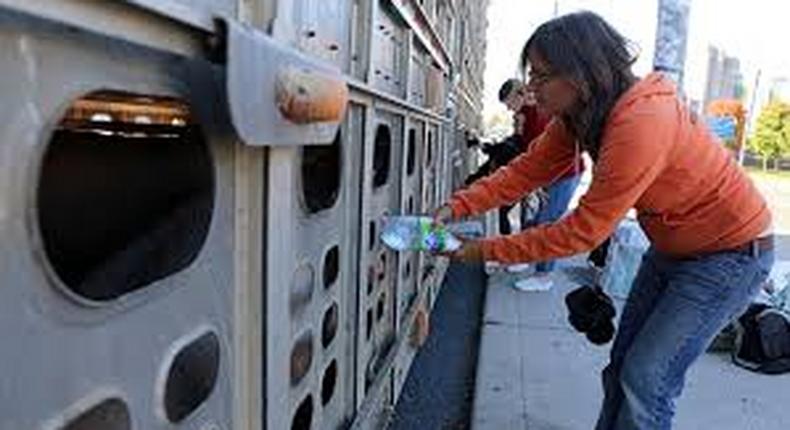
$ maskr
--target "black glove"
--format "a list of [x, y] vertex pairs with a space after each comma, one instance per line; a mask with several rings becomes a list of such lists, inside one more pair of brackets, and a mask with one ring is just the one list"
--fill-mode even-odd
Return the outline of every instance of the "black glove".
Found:
[[605, 344], [613, 338], [615, 331], [613, 319], [617, 314], [611, 298], [607, 296], [599, 286], [583, 286], [566, 294], [565, 301], [569, 314], [568, 319], [571, 325], [578, 331], [586, 334], [589, 341], [597, 345]]

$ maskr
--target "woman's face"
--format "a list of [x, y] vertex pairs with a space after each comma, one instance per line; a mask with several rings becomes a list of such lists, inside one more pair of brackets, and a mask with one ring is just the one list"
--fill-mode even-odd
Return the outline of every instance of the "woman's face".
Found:
[[570, 112], [578, 102], [578, 91], [571, 81], [561, 76], [557, 75], [545, 61], [533, 50], [528, 53], [529, 65], [527, 84], [528, 90], [534, 94], [538, 107], [551, 116], [566, 114]]

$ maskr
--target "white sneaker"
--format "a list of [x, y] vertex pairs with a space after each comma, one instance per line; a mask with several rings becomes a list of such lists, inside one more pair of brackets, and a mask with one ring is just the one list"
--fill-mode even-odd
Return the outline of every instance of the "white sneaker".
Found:
[[509, 273], [519, 273], [524, 272], [530, 269], [531, 265], [526, 263], [521, 263], [523, 264], [515, 264], [507, 266], [506, 269]]
[[522, 291], [531, 292], [549, 291], [553, 287], [553, 282], [551, 278], [547, 276], [533, 276], [528, 278], [517, 281], [514, 284], [514, 288]]
[[489, 261], [490, 262], [485, 262], [484, 267], [485, 273], [489, 275], [491, 275], [497, 272], [502, 268], [501, 264], [497, 262]]

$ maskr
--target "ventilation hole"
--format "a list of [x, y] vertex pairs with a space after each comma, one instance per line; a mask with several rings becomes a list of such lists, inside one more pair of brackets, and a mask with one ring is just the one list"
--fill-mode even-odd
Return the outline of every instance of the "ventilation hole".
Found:
[[339, 130], [333, 142], [330, 146], [307, 146], [303, 151], [301, 169], [304, 201], [309, 213], [314, 213], [331, 208], [335, 205], [339, 195], [341, 176], [341, 151], [340, 147], [341, 135]]
[[294, 416], [291, 428], [293, 430], [308, 430], [311, 428], [313, 411], [313, 403], [312, 396], [308, 395], [301, 403], [297, 409]]
[[427, 282], [432, 274], [434, 270], [434, 268], [433, 264], [429, 263], [427, 264], [426, 264], [423, 270], [422, 281], [423, 282]]
[[432, 164], [433, 156], [434, 134], [432, 131], [428, 131], [428, 140], [426, 148], [426, 158], [425, 162], [426, 166], [430, 166]]
[[97, 429], [108, 430], [127, 430], [131, 429], [131, 419], [127, 405], [122, 400], [115, 398], [105, 400], [88, 410], [84, 412], [60, 429], [63, 430], [93, 430]]
[[311, 332], [307, 331], [298, 338], [294, 345], [291, 355], [291, 382], [292, 386], [298, 385], [308, 372], [312, 363], [313, 355], [313, 345]]
[[176, 423], [181, 421], [194, 411], [208, 398], [216, 383], [219, 367], [220, 353], [219, 340], [214, 333], [207, 333], [191, 343], [178, 352], [169, 370], [165, 388], [165, 395], [164, 399], [166, 415], [169, 421]]
[[407, 163], [407, 175], [411, 176], [414, 173], [416, 165], [416, 129], [410, 129], [408, 134]]
[[186, 268], [197, 256], [206, 239], [212, 215], [214, 186], [213, 165], [208, 148], [186, 104], [179, 99], [103, 91], [93, 93], [74, 102], [61, 120], [52, 136], [43, 158], [37, 192], [38, 222], [46, 254], [55, 272], [69, 290], [84, 298], [99, 301], [112, 300]]
[[338, 372], [337, 364], [336, 360], [332, 360], [332, 361], [325, 371], [322, 380], [321, 398], [322, 402], [322, 406], [326, 406], [331, 400], [334, 394], [337, 380]]
[[310, 264], [302, 264], [296, 271], [293, 276], [293, 281], [290, 298], [291, 313], [294, 313], [303, 308], [310, 302], [314, 289], [314, 270]]
[[387, 352], [386, 345], [373, 345], [367, 363], [365, 367], [365, 375], [364, 375], [366, 391], [372, 384], [375, 380], [380, 366], [379, 361], [382, 355]]
[[377, 241], [376, 230], [376, 225], [375, 221], [370, 221], [369, 224], [369, 250], [371, 250], [372, 251], [375, 247]]
[[376, 270], [375, 266], [370, 266], [368, 270], [367, 287], [367, 293], [368, 295], [372, 294], [373, 291], [375, 287], [376, 271]]
[[404, 266], [404, 279], [409, 279], [411, 275], [411, 261], [407, 261]]
[[333, 246], [327, 253], [324, 258], [323, 271], [323, 279], [324, 287], [328, 289], [337, 281], [339, 273], [339, 250], [338, 246]]
[[373, 320], [373, 310], [369, 308], [366, 314], [366, 340], [370, 340], [372, 334]]
[[387, 258], [386, 253], [382, 253], [380, 256], [379, 266], [378, 277], [378, 281], [382, 281], [384, 280], [386, 276], [387, 266]]
[[410, 196], [407, 203], [407, 213], [410, 214], [414, 213], [414, 200], [412, 196]]
[[385, 303], [386, 295], [382, 294], [379, 298], [376, 309], [376, 321], [379, 322], [383, 318], [385, 309]]
[[373, 187], [377, 188], [386, 184], [388, 180], [390, 165], [391, 137], [389, 125], [380, 124], [376, 130], [374, 143], [373, 164]]
[[321, 338], [323, 347], [327, 348], [334, 339], [337, 333], [339, 316], [338, 306], [335, 302], [324, 314], [322, 325], [322, 333]]
[[370, 357], [365, 367], [365, 373], [364, 377], [365, 383], [365, 393], [367, 393], [372, 386], [378, 375], [380, 366], [380, 361], [382, 354], [387, 352], [386, 348], [383, 347], [381, 348], [374, 346], [371, 352]]

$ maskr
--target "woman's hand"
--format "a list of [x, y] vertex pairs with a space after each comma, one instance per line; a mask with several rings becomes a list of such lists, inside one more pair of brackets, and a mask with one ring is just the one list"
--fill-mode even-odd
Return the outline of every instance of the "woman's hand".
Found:
[[449, 205], [445, 204], [437, 209], [434, 213], [433, 217], [434, 219], [434, 223], [439, 224], [446, 224], [452, 221], [453, 217], [453, 213], [452, 209]]
[[484, 262], [484, 258], [480, 242], [476, 240], [464, 240], [460, 248], [455, 251], [442, 254], [454, 260], [466, 263], [480, 263]]

